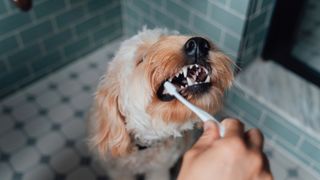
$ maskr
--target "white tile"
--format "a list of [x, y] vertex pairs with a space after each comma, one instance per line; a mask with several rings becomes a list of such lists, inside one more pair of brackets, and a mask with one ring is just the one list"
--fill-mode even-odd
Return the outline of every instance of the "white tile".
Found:
[[25, 101], [25, 94], [22, 92], [18, 92], [18, 93], [11, 95], [7, 97], [3, 100], [0, 103], [2, 105], [7, 105], [13, 107], [14, 107], [20, 104], [20, 103]]
[[36, 115], [38, 111], [38, 108], [37, 108], [35, 103], [25, 103], [19, 106], [14, 107], [13, 111], [13, 115], [15, 118], [16, 119], [20, 121], [27, 121], [32, 117]]
[[67, 96], [71, 96], [80, 92], [82, 87], [80, 83], [76, 81], [72, 80], [70, 80], [60, 83], [58, 89], [60, 93]]
[[78, 140], [76, 143], [75, 147], [78, 153], [80, 153], [81, 156], [89, 156], [87, 155], [91, 156], [92, 154], [92, 152], [89, 152], [89, 148], [87, 142], [85, 138]]
[[39, 94], [39, 95], [36, 99], [36, 100], [40, 105], [41, 107], [45, 108], [49, 108], [59, 103], [60, 101], [60, 96], [57, 92], [48, 90], [47, 91], [41, 94]]
[[107, 174], [107, 169], [105, 169], [103, 168], [103, 164], [102, 164], [97, 160], [93, 160], [93, 162], [91, 164], [92, 169], [97, 175], [102, 176], [106, 176]]
[[86, 59], [82, 59], [78, 61], [73, 64], [72, 65], [72, 66], [67, 67], [66, 70], [67, 71], [84, 72], [87, 68], [87, 61]]
[[8, 164], [4, 163], [0, 163], [0, 172], [1, 180], [11, 180], [12, 178], [13, 172], [11, 168], [10, 168]]
[[0, 134], [1, 134], [7, 131], [12, 128], [14, 123], [12, 118], [9, 116], [4, 116], [4, 115], [0, 117]]
[[37, 146], [41, 152], [43, 154], [47, 154], [45, 155], [52, 154], [58, 150], [61, 149], [65, 142], [65, 140], [63, 136], [56, 132], [51, 132], [47, 134], [40, 139], [38, 141]]
[[81, 167], [71, 173], [67, 178], [67, 180], [94, 180], [95, 178], [95, 177], [92, 171], [88, 168], [84, 167]]
[[40, 158], [40, 154], [38, 153], [34, 147], [27, 147], [20, 150], [15, 154], [14, 154], [10, 160], [10, 161], [12, 165], [15, 170], [20, 172], [24, 172], [29, 169], [31, 169], [36, 165]]
[[284, 168], [286, 168], [291, 167], [296, 165], [298, 163], [296, 163], [289, 159], [284, 155], [278, 151], [276, 150], [278, 149], [274, 149], [273, 153], [273, 157], [274, 161], [277, 161], [275, 162]]
[[53, 172], [48, 166], [44, 165], [39, 165], [36, 167], [31, 169], [24, 174], [23, 180], [52, 180], [54, 176], [54, 174]]
[[305, 170], [306, 169], [300, 168], [298, 168], [299, 171], [297, 179], [302, 180], [300, 179], [315, 180], [320, 179], [320, 175], [317, 176], [313, 175]]
[[94, 99], [93, 95], [84, 93], [79, 93], [81, 94], [78, 94], [72, 97], [71, 102], [72, 106], [76, 108], [77, 109], [82, 109], [89, 108], [91, 104], [92, 104]]
[[62, 69], [64, 70], [58, 72], [58, 73], [53, 74], [49, 76], [48, 81], [49, 83], [49, 81], [54, 82], [58, 82], [58, 86], [59, 85], [63, 82], [68, 80], [68, 77], [69, 71], [66, 70], [66, 69]]
[[78, 164], [79, 166], [79, 161], [80, 161], [79, 157], [74, 150], [65, 148], [64, 149], [60, 151], [52, 157], [50, 163], [52, 167], [56, 172], [64, 174], [69, 172], [74, 169]]
[[107, 70], [108, 63], [110, 63], [111, 59], [110, 59], [107, 57], [106, 56], [104, 60], [95, 61], [96, 64], [97, 62], [98, 69], [97, 71], [100, 76], [105, 74]]
[[85, 71], [87, 72], [80, 73], [79, 80], [82, 84], [86, 84], [94, 86], [97, 86], [99, 82], [100, 78], [100, 74], [99, 74], [93, 69], [89, 70]]
[[274, 179], [279, 180], [285, 180], [286, 176], [286, 171], [283, 166], [279, 165], [276, 161], [272, 160], [271, 159], [270, 164], [271, 171], [274, 177]]
[[0, 149], [1, 149], [6, 152], [10, 152], [15, 150], [23, 146], [24, 146], [25, 142], [26, 142], [26, 138], [24, 134], [20, 131], [16, 130], [13, 130], [9, 132], [2, 136], [1, 135], [0, 142]]
[[[272, 158], [269, 158], [270, 162], [270, 165], [272, 172], [277, 180], [280, 179], [286, 179], [284, 180], [291, 179], [291, 180], [298, 179], [308, 179], [313, 180], [317, 179], [310, 172], [306, 171], [306, 168], [308, 168], [301, 163], [301, 164], [296, 161], [294, 161], [287, 157], [287, 155], [284, 155], [282, 151], [280, 153], [279, 148], [279, 147], [273, 144], [272, 144], [268, 141], [266, 141], [266, 145], [265, 150], [271, 150], [272, 152]], [[290, 177], [289, 179], [288, 172], [289, 169], [296, 169], [298, 173], [298, 177]]]
[[56, 122], [63, 122], [70, 118], [73, 114], [73, 111], [70, 106], [64, 104], [60, 104], [54, 107], [49, 110], [49, 115], [50, 119], [51, 119]]
[[71, 139], [75, 139], [83, 137], [85, 134], [86, 129], [85, 122], [78, 119], [72, 119], [64, 124], [62, 128], [62, 132], [64, 133], [67, 138]]
[[45, 78], [40, 81], [31, 85], [32, 86], [25, 87], [27, 88], [23, 91], [27, 92], [25, 93], [38, 94], [42, 93], [47, 90], [47, 84], [46, 79], [48, 78]]
[[37, 137], [41, 136], [46, 133], [49, 132], [52, 125], [52, 124], [48, 118], [39, 116], [40, 117], [37, 117], [26, 124], [24, 129], [28, 135], [33, 137]]

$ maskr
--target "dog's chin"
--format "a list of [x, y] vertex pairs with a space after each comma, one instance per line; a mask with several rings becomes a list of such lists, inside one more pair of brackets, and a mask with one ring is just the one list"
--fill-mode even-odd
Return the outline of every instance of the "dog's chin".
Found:
[[175, 97], [169, 94], [165, 88], [164, 87], [164, 83], [167, 81], [171, 82], [176, 88], [179, 93], [183, 96], [188, 99], [195, 97], [198, 97], [204, 94], [209, 92], [212, 85], [210, 74], [211, 74], [211, 68], [196, 64], [191, 64], [193, 65], [187, 65], [181, 68], [181, 70], [172, 76], [164, 80], [160, 85], [157, 91], [157, 97], [162, 101], [171, 101], [175, 99]]

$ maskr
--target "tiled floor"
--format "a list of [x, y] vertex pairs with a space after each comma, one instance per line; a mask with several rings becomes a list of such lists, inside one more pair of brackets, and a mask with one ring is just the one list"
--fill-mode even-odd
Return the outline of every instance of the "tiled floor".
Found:
[[[104, 172], [88, 153], [85, 141], [86, 118], [92, 99], [92, 95], [99, 80], [99, 77], [104, 73], [107, 59], [111, 58], [113, 50], [117, 47], [117, 43], [105, 47], [63, 69], [7, 98], [0, 102], [0, 180], [6, 180], [13, 179], [48, 180], [52, 179], [57, 180], [72, 179], [76, 180], [107, 179], [107, 175]], [[271, 162], [271, 168], [277, 180], [291, 180], [304, 179], [309, 180], [316, 179], [308, 172], [303, 169], [298, 163], [284, 155], [285, 153], [268, 141], [265, 150]], [[233, 112], [226, 110], [227, 115]]]

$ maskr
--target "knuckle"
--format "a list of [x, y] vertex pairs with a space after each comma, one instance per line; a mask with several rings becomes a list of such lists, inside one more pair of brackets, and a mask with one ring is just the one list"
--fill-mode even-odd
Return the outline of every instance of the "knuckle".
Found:
[[192, 160], [196, 155], [197, 153], [198, 155], [198, 150], [194, 149], [191, 149], [187, 151], [184, 155], [184, 159], [187, 160]]
[[251, 134], [260, 138], [263, 139], [263, 135], [261, 131], [257, 128], [254, 128], [249, 130], [250, 134]]
[[224, 119], [222, 122], [223, 125], [227, 127], [240, 127], [244, 126], [242, 122], [238, 119], [232, 118], [226, 118], [228, 119]]
[[257, 128], [253, 128], [250, 130], [257, 134], [262, 135], [261, 131], [259, 131], [261, 130]]
[[242, 155], [246, 153], [247, 149], [244, 141], [239, 137], [233, 137], [228, 140], [228, 142], [226, 142], [224, 147], [226, 152], [227, 151], [230, 155], [232, 159], [233, 155], [234, 157], [235, 158]]
[[246, 145], [244, 141], [244, 140], [239, 137], [234, 137], [229, 141], [231, 141], [230, 145], [231, 143], [232, 148], [241, 150], [245, 150], [246, 149]]
[[233, 124], [239, 125], [243, 123], [238, 119], [234, 118], [227, 118], [222, 121], [223, 122]]

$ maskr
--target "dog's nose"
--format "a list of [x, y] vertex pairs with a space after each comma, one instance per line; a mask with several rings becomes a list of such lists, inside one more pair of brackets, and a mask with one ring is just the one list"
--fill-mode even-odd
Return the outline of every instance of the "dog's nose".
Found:
[[197, 61], [202, 60], [207, 56], [210, 49], [210, 45], [208, 41], [206, 39], [199, 37], [192, 37], [186, 42], [184, 46], [184, 50], [189, 59], [192, 60], [192, 63], [196, 63]]

